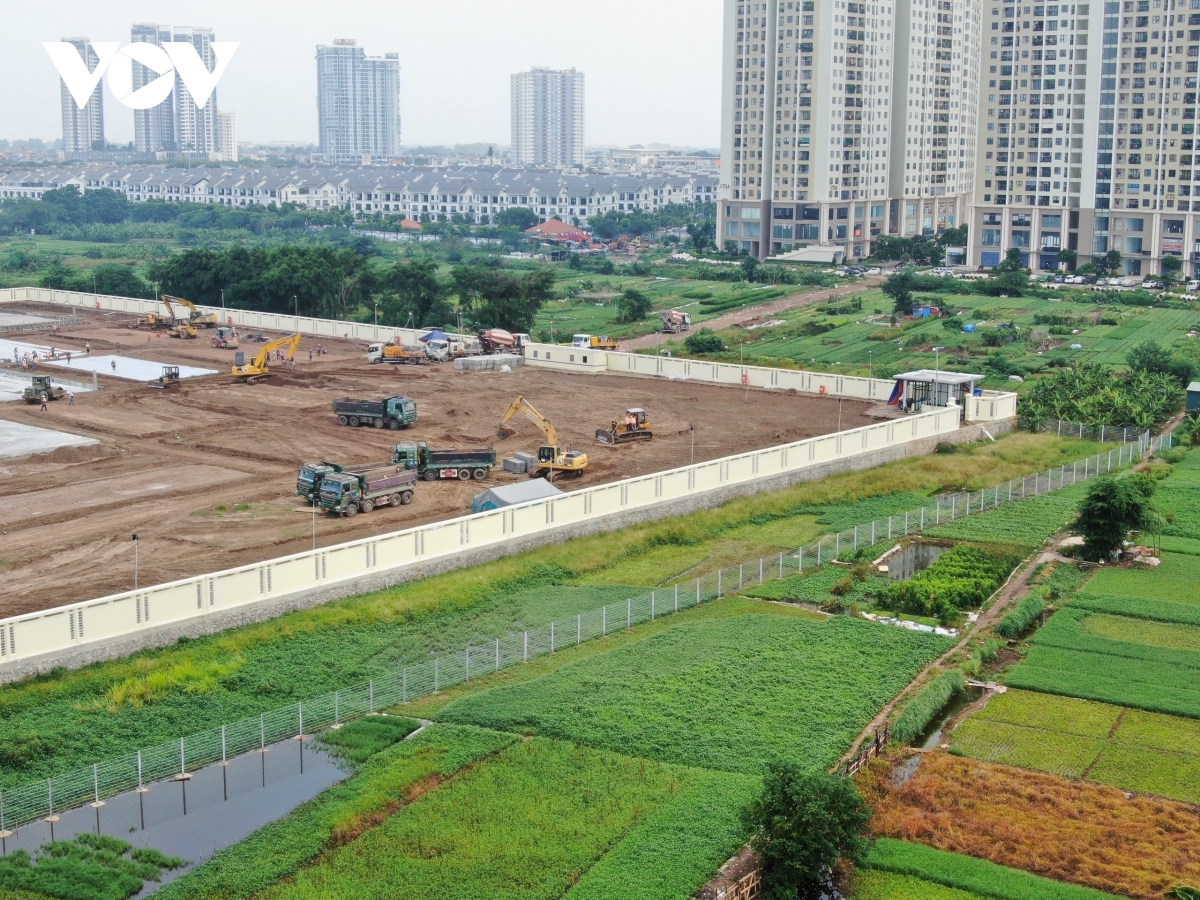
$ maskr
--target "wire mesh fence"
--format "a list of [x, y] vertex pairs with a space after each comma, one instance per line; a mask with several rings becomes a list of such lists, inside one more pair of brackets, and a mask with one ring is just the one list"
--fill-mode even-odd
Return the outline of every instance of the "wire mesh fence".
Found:
[[979, 491], [943, 495], [925, 506], [829, 535], [806, 547], [730, 567], [669, 587], [478, 645], [356, 685], [40, 781], [29, 783], [0, 793], [0, 831], [163, 780], [295, 737], [301, 737], [575, 646], [757, 585], [799, 574], [839, 558], [978, 513], [1071, 486], [1129, 465], [1149, 450], [1171, 448], [1171, 435], [1155, 438], [1147, 432], [1135, 435], [1118, 449]]

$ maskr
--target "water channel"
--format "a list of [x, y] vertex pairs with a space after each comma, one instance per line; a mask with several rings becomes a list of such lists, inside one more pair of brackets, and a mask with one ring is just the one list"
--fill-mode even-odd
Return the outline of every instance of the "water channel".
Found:
[[148, 882], [137, 897], [145, 896], [263, 826], [289, 814], [294, 809], [351, 774], [310, 736], [303, 741], [294, 738], [188, 773], [187, 777], [161, 780], [110, 798], [101, 804], [91, 804], [23, 825], [9, 836], [0, 838], [0, 849], [5, 855], [21, 848], [33, 854], [44, 844], [53, 840], [68, 840], [84, 832], [113, 836], [138, 847], [153, 847], [168, 856], [178, 856], [188, 862], [183, 868], [163, 873], [162, 882]]

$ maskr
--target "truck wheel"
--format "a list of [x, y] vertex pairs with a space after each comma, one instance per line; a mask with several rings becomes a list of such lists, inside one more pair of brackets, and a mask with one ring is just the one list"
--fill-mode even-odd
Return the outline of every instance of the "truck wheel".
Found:
[[373, 422], [373, 426], [377, 429], [383, 429], [385, 426], [385, 421], [381, 418], [375, 418]]
[[359, 427], [359, 419], [355, 416], [351, 416], [348, 421], [350, 427]]
[[387, 423], [388, 429], [394, 431], [399, 430], [401, 424], [395, 419], [389, 419]]
[[434, 469], [427, 469], [423, 474], [423, 478], [427, 481], [436, 481], [439, 477], [439, 472]]
[[338, 416], [338, 424], [342, 426], [346, 426], [350, 423], [347, 417], [343, 415]]
[[357, 505], [352, 504], [341, 514], [347, 518], [352, 518], [356, 516], [359, 511]]
[[467, 481], [471, 480], [471, 474], [470, 470], [466, 469], [459, 469], [458, 472], [458, 479], [461, 481]]
[[392, 507], [398, 507], [402, 505], [402, 497], [400, 493], [392, 494], [389, 502]]
[[411, 503], [414, 496], [414, 492], [410, 491], [404, 491], [401, 496], [401, 501], [402, 505], [407, 505]]
[[361, 502], [361, 511], [364, 513], [369, 513], [373, 511], [375, 507], [375, 503], [369, 499]]
[[472, 475], [475, 481], [481, 481], [487, 478], [488, 473], [487, 469], [481, 468], [473, 470]]

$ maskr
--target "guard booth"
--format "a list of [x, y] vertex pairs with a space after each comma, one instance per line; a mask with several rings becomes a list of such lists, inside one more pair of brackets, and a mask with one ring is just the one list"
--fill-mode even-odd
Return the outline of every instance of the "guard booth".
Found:
[[965, 420], [968, 398], [982, 393], [974, 386], [985, 379], [984, 375], [930, 370], [925, 369], [897, 375], [896, 384], [888, 403], [905, 412], [919, 412], [930, 406], [937, 407], [957, 406]]
[[1189, 414], [1200, 410], [1200, 381], [1191, 383], [1187, 389], [1186, 402], [1186, 409]]

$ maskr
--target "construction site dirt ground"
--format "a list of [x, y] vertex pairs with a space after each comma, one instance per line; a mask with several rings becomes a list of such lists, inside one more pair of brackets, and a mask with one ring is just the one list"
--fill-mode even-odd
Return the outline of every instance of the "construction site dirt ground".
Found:
[[[561, 442], [589, 454], [590, 466], [582, 479], [557, 483], [564, 491], [674, 468], [693, 461], [691, 426], [695, 426], [694, 459], [698, 462], [838, 431], [874, 423], [887, 412], [867, 403], [821, 398], [661, 379], [575, 375], [522, 367], [510, 373], [459, 373], [448, 363], [414, 367], [370, 366], [363, 345], [349, 340], [304, 338], [293, 371], [277, 364], [268, 383], [236, 385], [230, 373], [234, 351], [213, 349], [204, 330], [198, 340], [180, 341], [129, 330], [129, 316], [84, 310], [91, 323], [55, 332], [54, 346], [80, 350], [88, 340], [93, 354], [118, 353], [158, 363], [214, 368], [219, 374], [186, 381], [170, 391], [100, 376], [100, 391], [77, 395], [75, 406], [54, 401], [45, 412], [21, 402], [0, 403], [0, 419], [94, 438], [96, 444], [0, 461], [4, 490], [0, 505], [0, 617], [131, 590], [134, 586], [134, 533], [138, 534], [138, 581], [143, 587], [312, 549], [314, 513], [295, 493], [296, 470], [305, 462], [325, 460], [348, 463], [385, 462], [397, 440], [425, 440], [434, 446], [495, 446], [501, 459], [518, 451], [536, 452], [542, 433], [522, 415], [511, 420], [517, 435], [499, 441], [494, 425], [516, 395], [523, 395], [557, 427]], [[324, 546], [469, 514], [473, 496], [491, 486], [525, 479], [496, 467], [487, 482], [421, 482], [411, 506], [382, 509], [350, 519], [316, 515], [316, 544]], [[419, 423], [401, 432], [339, 426], [330, 403], [344, 397], [379, 399], [400, 393], [416, 399]], [[649, 442], [613, 448], [596, 443], [594, 433], [630, 406], [648, 409], [655, 437]], [[7, 312], [45, 313], [48, 308], [23, 304], [4, 307]], [[262, 345], [244, 342], [242, 348], [250, 360]], [[42, 365], [39, 371], [65, 375], [65, 366]], [[33, 331], [22, 339], [45, 342], [51, 335]]]

